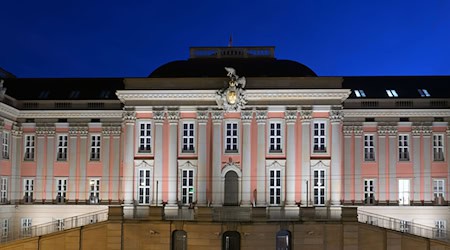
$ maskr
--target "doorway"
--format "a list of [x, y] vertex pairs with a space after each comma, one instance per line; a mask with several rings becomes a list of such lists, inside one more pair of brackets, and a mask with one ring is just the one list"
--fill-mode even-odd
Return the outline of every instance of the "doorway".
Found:
[[239, 204], [239, 182], [237, 173], [234, 171], [228, 171], [225, 176], [224, 198], [224, 205], [229, 206], [238, 206]]

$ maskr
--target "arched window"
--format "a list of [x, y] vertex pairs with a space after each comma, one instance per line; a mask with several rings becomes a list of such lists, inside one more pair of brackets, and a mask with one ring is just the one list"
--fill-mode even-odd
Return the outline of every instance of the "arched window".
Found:
[[240, 233], [235, 231], [226, 231], [228, 232], [224, 232], [222, 238], [222, 250], [239, 250], [240, 248]]
[[290, 250], [291, 248], [291, 233], [287, 230], [281, 230], [277, 233], [276, 238], [276, 250]]
[[187, 234], [185, 231], [181, 230], [174, 230], [172, 234], [172, 250], [186, 250], [187, 248]]

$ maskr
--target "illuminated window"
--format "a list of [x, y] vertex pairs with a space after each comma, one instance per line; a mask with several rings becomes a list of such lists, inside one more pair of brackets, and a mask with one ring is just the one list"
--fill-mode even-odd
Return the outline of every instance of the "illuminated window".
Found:
[[433, 137], [433, 160], [436, 161], [444, 161], [444, 135], [442, 134], [434, 134]]
[[195, 151], [195, 129], [194, 122], [183, 122], [182, 139], [182, 152], [187, 153], [194, 153]]
[[409, 221], [400, 220], [399, 224], [399, 228], [401, 232], [406, 232], [407, 234], [410, 230], [411, 225]]
[[237, 153], [238, 151], [238, 123], [236, 122], [227, 122], [225, 126], [226, 127], [225, 136], [225, 152], [228, 153]]
[[273, 152], [275, 153], [282, 152], [282, 123], [280, 122], [270, 122], [269, 125], [269, 152]]
[[7, 203], [8, 199], [8, 181], [7, 177], [1, 177], [0, 180], [0, 203], [4, 204]]
[[362, 90], [354, 90], [354, 92], [355, 96], [359, 98], [362, 97], [366, 97], [366, 95], [364, 91]]
[[326, 151], [326, 123], [323, 121], [315, 121], [313, 126], [313, 152], [316, 153], [325, 153]]
[[194, 184], [194, 170], [192, 169], [185, 169], [181, 170], [182, 174], [181, 181], [181, 201], [183, 205], [188, 205], [193, 203], [195, 195]]
[[32, 161], [34, 160], [35, 144], [35, 136], [33, 135], [26, 135], [25, 138], [25, 145], [24, 160], [27, 161]]
[[138, 200], [139, 204], [150, 204], [151, 199], [150, 198], [151, 179], [150, 170], [148, 169], [139, 169], [138, 174]]
[[9, 235], [9, 219], [5, 218], [1, 220], [1, 238], [3, 239], [7, 239]]
[[435, 237], [438, 238], [445, 238], [447, 237], [446, 232], [446, 221], [444, 220], [436, 220], [435, 223]]
[[24, 202], [26, 203], [30, 203], [33, 201], [34, 183], [34, 179], [23, 179], [23, 184], [24, 198]]
[[89, 200], [89, 201], [91, 204], [95, 204], [99, 202], [100, 188], [100, 179], [98, 178], [91, 178], [89, 184], [90, 182]]
[[60, 161], [65, 161], [67, 160], [68, 144], [68, 136], [66, 135], [59, 135], [58, 138], [57, 156], [57, 160]]
[[325, 205], [325, 170], [321, 169], [317, 169], [319, 170], [314, 170], [313, 174], [314, 174], [314, 184], [313, 188], [314, 196], [314, 205], [322, 206]]
[[276, 249], [279, 250], [290, 250], [291, 248], [291, 235], [290, 231], [284, 230], [280, 230], [276, 235]]
[[426, 90], [428, 89], [418, 89], [418, 91], [421, 97], [430, 97], [430, 95], [428, 91]]
[[99, 161], [100, 159], [100, 153], [101, 139], [100, 135], [92, 135], [91, 138], [91, 143], [90, 156], [90, 160], [93, 161]]
[[65, 178], [59, 178], [57, 179], [56, 180], [56, 189], [57, 193], [56, 200], [57, 203], [64, 203], [66, 199], [67, 189], [67, 179]]
[[364, 160], [367, 161], [374, 161], [375, 159], [375, 154], [374, 139], [374, 135], [364, 135]]
[[409, 153], [409, 135], [399, 135], [398, 139], [398, 143], [399, 147], [398, 146], [399, 157], [399, 161], [408, 161], [410, 160]]
[[28, 237], [32, 236], [32, 219], [30, 218], [21, 218], [21, 236]]
[[151, 151], [151, 123], [149, 122], [142, 122], [140, 123], [139, 132], [139, 152], [145, 152], [150, 153]]
[[10, 137], [8, 132], [3, 132], [2, 141], [2, 153], [3, 159], [9, 159], [9, 145]]
[[390, 97], [398, 97], [398, 95], [396, 91], [397, 90], [386, 90], [387, 95]]
[[434, 179], [433, 182], [433, 190], [434, 198], [437, 199], [441, 199], [445, 198], [445, 180], [443, 179]]
[[277, 169], [273, 169], [269, 170], [269, 204], [272, 205], [280, 205], [281, 203], [281, 170]]
[[364, 203], [367, 204], [374, 204], [375, 202], [375, 195], [374, 180], [372, 179], [365, 179], [364, 182]]

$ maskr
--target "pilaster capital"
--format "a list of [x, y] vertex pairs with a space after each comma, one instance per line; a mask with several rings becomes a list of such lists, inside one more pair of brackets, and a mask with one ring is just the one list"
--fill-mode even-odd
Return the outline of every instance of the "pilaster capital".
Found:
[[353, 127], [353, 131], [356, 137], [357, 136], [362, 136], [363, 133], [363, 129], [361, 125], [354, 125]]
[[343, 128], [343, 132], [344, 136], [351, 136], [353, 133], [353, 125], [344, 125]]
[[102, 129], [102, 135], [106, 137], [110, 136], [111, 135], [116, 136], [120, 136], [121, 132], [121, 127], [119, 126], [103, 126]]
[[0, 130], [3, 130], [5, 125], [4, 119], [0, 119]]
[[153, 112], [153, 119], [156, 125], [157, 124], [162, 124], [164, 122], [165, 116], [164, 111], [162, 110], [157, 110]]
[[297, 112], [298, 114], [297, 110], [286, 110], [285, 113], [285, 117], [286, 123], [295, 123], [297, 119]]
[[209, 114], [208, 110], [198, 110], [197, 113], [197, 121], [200, 123], [206, 124], [209, 118]]
[[422, 126], [422, 130], [423, 136], [431, 136], [432, 132], [432, 126]]
[[415, 125], [413, 125], [412, 128], [411, 132], [413, 136], [420, 136], [421, 134], [422, 129], [421, 126]]
[[122, 115], [122, 119], [125, 124], [134, 124], [136, 120], [136, 112], [133, 110], [124, 110], [124, 113]]
[[267, 110], [256, 110], [256, 120], [258, 124], [264, 123], [266, 122], [268, 113]]
[[13, 124], [11, 132], [12, 136], [21, 137], [23, 134], [22, 128], [20, 126], [14, 125]]
[[330, 113], [329, 118], [332, 124], [333, 123], [338, 123], [342, 122], [343, 118], [344, 115], [342, 110], [331, 110]]
[[215, 110], [211, 112], [211, 116], [213, 123], [221, 123], [224, 117], [224, 112], [221, 110]]
[[84, 137], [86, 137], [88, 135], [89, 131], [88, 126], [84, 125], [77, 125], [75, 126], [70, 126], [69, 129], [69, 136], [72, 137], [76, 137], [78, 135]]
[[446, 132], [448, 137], [450, 137], [450, 126], [448, 126]]
[[312, 119], [312, 110], [306, 109], [304, 110], [300, 110], [299, 113], [300, 118], [302, 122], [310, 122]]
[[38, 125], [37, 127], [36, 125], [35, 132], [37, 137], [44, 137], [47, 133], [48, 127], [47, 127], [44, 125]]
[[167, 113], [167, 117], [169, 121], [169, 123], [178, 123], [180, 116], [180, 112], [177, 110], [168, 110]]
[[253, 118], [253, 112], [249, 110], [245, 110], [241, 111], [241, 117], [242, 123], [247, 124], [251, 123], [251, 122]]

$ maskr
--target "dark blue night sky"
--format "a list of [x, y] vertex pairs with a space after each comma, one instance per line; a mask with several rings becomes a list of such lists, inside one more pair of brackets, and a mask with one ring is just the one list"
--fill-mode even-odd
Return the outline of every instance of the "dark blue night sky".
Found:
[[413, 75], [450, 75], [450, 1], [445, 0], [425, 1], [248, 1], [126, 1], [98, 1], [94, 0], [62, 1], [6, 0], [1, 3], [0, 20], [1, 27], [0, 40], [1, 55], [0, 67], [20, 77], [145, 77], [158, 66], [169, 61], [188, 58], [188, 47], [193, 46], [226, 46], [232, 33], [234, 46], [250, 46], [271, 45], [276, 46], [276, 58], [298, 61], [310, 67], [320, 76]]

